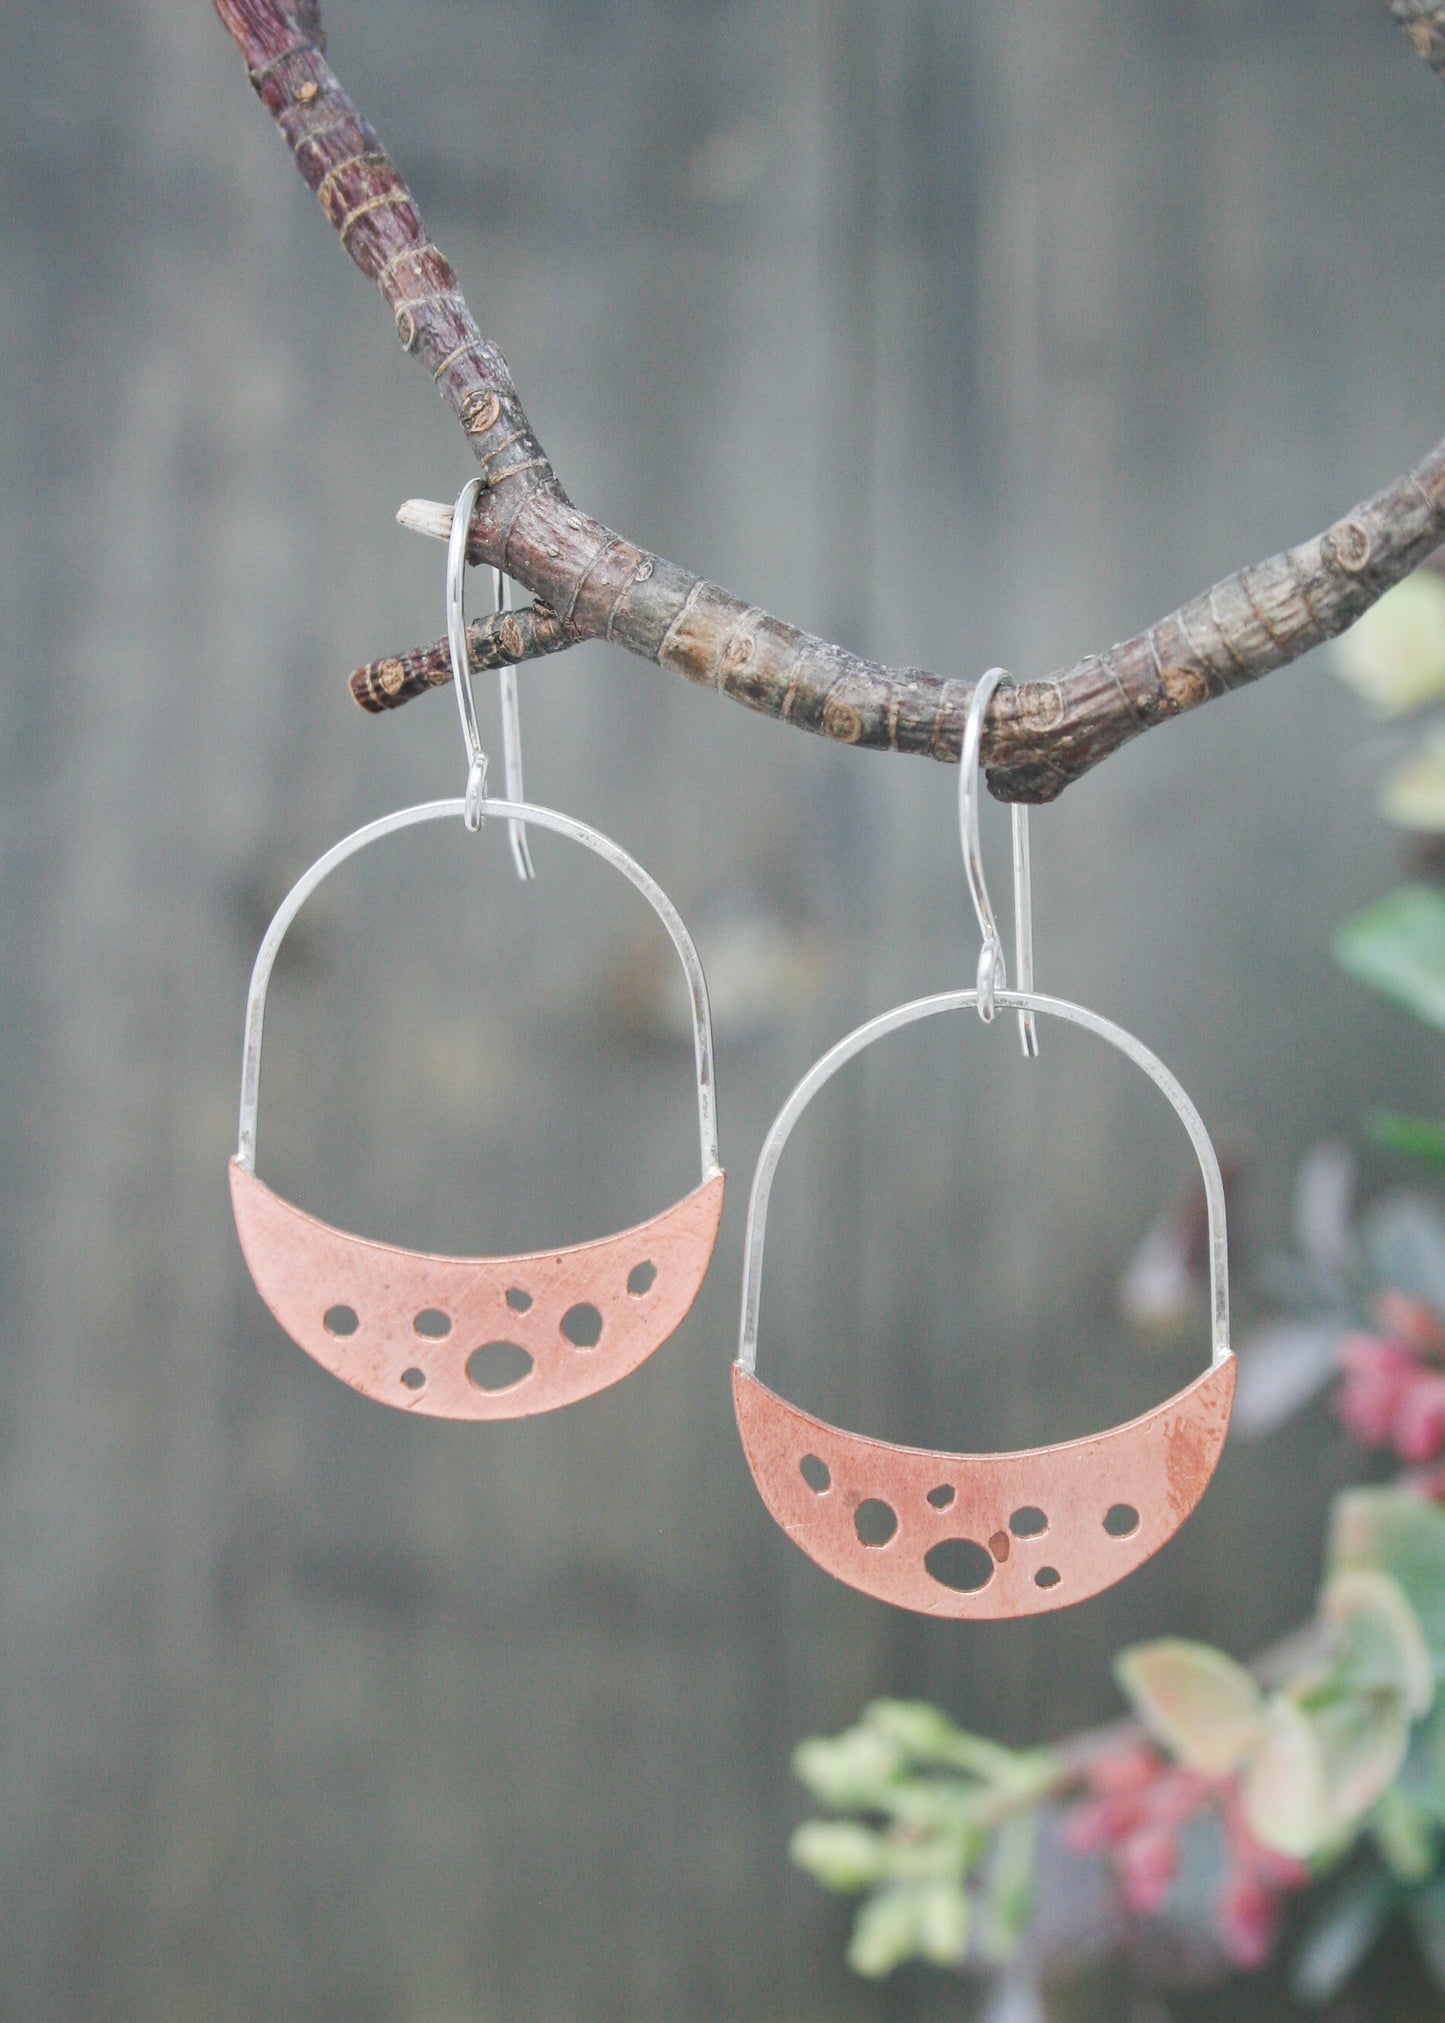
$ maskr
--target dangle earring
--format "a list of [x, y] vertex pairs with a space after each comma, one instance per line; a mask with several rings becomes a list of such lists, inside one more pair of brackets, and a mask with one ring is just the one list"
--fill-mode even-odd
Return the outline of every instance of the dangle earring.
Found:
[[[508, 798], [490, 800], [468, 668], [463, 590], [468, 528], [481, 481], [473, 478], [456, 501], [448, 555], [448, 637], [468, 764], [464, 797], [406, 807], [357, 829], [322, 856], [292, 888], [267, 929], [254, 966], [246, 1013], [238, 1149], [230, 1165], [232, 1202], [240, 1243], [253, 1280], [281, 1327], [324, 1367], [374, 1401], [433, 1416], [468, 1420], [513, 1418], [558, 1408], [599, 1391], [631, 1373], [677, 1328], [693, 1303], [713, 1254], [725, 1183], [718, 1157], [711, 1027], [706, 985], [696, 949], [676, 909], [658, 884], [616, 842], [569, 816], [522, 799], [514, 670], [503, 670], [502, 697]], [[460, 819], [474, 833], [489, 815], [507, 823], [517, 875], [533, 876], [526, 828], [539, 827], [581, 845], [623, 875], [652, 907], [669, 935], [685, 973], [692, 1017], [702, 1175], [698, 1188], [655, 1218], [615, 1235], [562, 1250], [499, 1258], [456, 1258], [409, 1251], [354, 1236], [320, 1222], [272, 1192], [255, 1174], [263, 1022], [269, 978], [282, 940], [304, 902], [338, 866], [369, 845], [415, 825]]]
[[[1177, 1079], [1136, 1037], [1090, 1010], [1033, 990], [1026, 808], [1013, 809], [1019, 988], [1010, 989], [979, 853], [977, 772], [983, 713], [1003, 670], [993, 669], [975, 686], [961, 755], [960, 822], [966, 871], [983, 938], [976, 988], [912, 1000], [870, 1019], [834, 1046], [797, 1085], [773, 1124], [760, 1153], [748, 1207], [739, 1349], [733, 1369], [734, 1404], [744, 1451], [763, 1501], [781, 1528], [828, 1573], [877, 1599], [939, 1617], [1003, 1618], [1045, 1612], [1085, 1599], [1112, 1585], [1161, 1548], [1192, 1512], [1214, 1471], [1228, 1428], [1237, 1371], [1229, 1340], [1225, 1199], [1218, 1161], [1200, 1116]], [[1017, 1011], [1025, 1054], [1036, 1054], [1035, 1015], [1057, 1018], [1082, 1028], [1122, 1052], [1161, 1089], [1185, 1127], [1202, 1173], [1208, 1216], [1212, 1335], [1211, 1367], [1186, 1388], [1131, 1422], [1093, 1436], [1018, 1453], [960, 1454], [905, 1447], [838, 1429], [796, 1408], [761, 1383], [755, 1374], [766, 1219], [771, 1184], [787, 1139], [807, 1105], [846, 1063], [885, 1035], [943, 1013], [974, 1011], [987, 1024], [1000, 1008]]]

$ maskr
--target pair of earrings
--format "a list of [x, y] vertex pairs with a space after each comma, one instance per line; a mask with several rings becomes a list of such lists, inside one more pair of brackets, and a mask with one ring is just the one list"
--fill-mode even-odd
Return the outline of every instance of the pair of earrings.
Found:
[[[1002, 672], [995, 668], [976, 685], [960, 759], [960, 819], [966, 875], [983, 937], [975, 989], [921, 998], [871, 1018], [834, 1046], [799, 1083], [767, 1133], [747, 1209], [741, 1330], [732, 1386], [741, 1442], [762, 1499], [781, 1528], [829, 1574], [878, 1599], [940, 1617], [1005, 1617], [1044, 1612], [1091, 1596], [1125, 1576], [1166, 1543], [1196, 1505], [1216, 1465], [1228, 1426], [1236, 1371], [1229, 1343], [1225, 1203], [1218, 1162], [1199, 1114], [1171, 1072], [1130, 1033], [1088, 1009], [1033, 991], [1027, 810], [1012, 809], [1018, 986], [1011, 990], [980, 860], [977, 781], [983, 712]], [[481, 480], [465, 486], [453, 514], [447, 572], [448, 639], [469, 770], [464, 796], [402, 809], [354, 831], [318, 860], [287, 895], [265, 934], [253, 971], [246, 1016], [238, 1151], [231, 1163], [232, 1202], [242, 1249], [256, 1286], [282, 1328], [323, 1366], [377, 1402], [453, 1419], [503, 1419], [548, 1411], [595, 1393], [634, 1371], [682, 1322], [712, 1261], [725, 1187], [718, 1156], [710, 1014], [703, 968], [682, 920], [662, 889], [621, 847], [577, 819], [524, 801], [514, 669], [501, 672], [506, 799], [491, 799], [470, 684], [463, 598], [467, 531]], [[1184, 1124], [1202, 1171], [1209, 1225], [1213, 1359], [1202, 1377], [1137, 1420], [1088, 1438], [1013, 1454], [952, 1454], [885, 1443], [831, 1426], [786, 1402], [755, 1375], [769, 1189], [788, 1138], [808, 1103], [850, 1059], [892, 1031], [945, 1013], [974, 1011], [988, 1025], [1000, 1009], [1016, 1011], [1024, 1054], [1037, 1054], [1036, 1016], [1066, 1020], [1114, 1046], [1157, 1084]], [[410, 826], [459, 819], [475, 833], [487, 815], [506, 822], [518, 876], [533, 876], [526, 831], [533, 824], [580, 844], [624, 875], [658, 913], [684, 969], [691, 1007], [702, 1175], [697, 1189], [650, 1221], [604, 1239], [558, 1251], [495, 1259], [440, 1257], [379, 1244], [330, 1227], [277, 1196], [255, 1174], [262, 1035], [267, 988], [279, 946], [302, 904], [336, 867], [367, 846]], [[493, 572], [500, 607], [506, 579]]]

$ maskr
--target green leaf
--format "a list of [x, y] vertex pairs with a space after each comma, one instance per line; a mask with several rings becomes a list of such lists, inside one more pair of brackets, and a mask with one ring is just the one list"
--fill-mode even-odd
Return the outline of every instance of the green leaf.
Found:
[[1437, 1675], [1445, 1672], [1445, 1512], [1421, 1498], [1401, 1491], [1361, 1488], [1336, 1496], [1332, 1509], [1328, 1562], [1331, 1575], [1354, 1569], [1374, 1569], [1388, 1574], [1399, 1586], [1417, 1621]]
[[941, 1883], [923, 1888], [918, 1894], [919, 1949], [925, 1959], [938, 1964], [952, 1964], [961, 1960], [966, 1952], [971, 1918], [969, 1901], [962, 1888]]
[[1346, 970], [1430, 1024], [1445, 1028], [1445, 894], [1424, 885], [1404, 886], [1339, 926], [1332, 940], [1333, 955]]
[[1390, 774], [1382, 785], [1379, 798], [1380, 812], [1399, 826], [1429, 833], [1445, 831], [1445, 740], [1438, 733], [1428, 741], [1420, 752]]
[[940, 1710], [929, 1704], [882, 1699], [872, 1702], [863, 1715], [863, 1725], [911, 1763], [921, 1766], [939, 1765], [966, 1770], [985, 1780], [1007, 1778], [1015, 1762], [1014, 1753], [998, 1744], [958, 1729]]
[[1264, 1733], [1264, 1702], [1255, 1681], [1239, 1664], [1208, 1645], [1178, 1639], [1166, 1639], [1124, 1651], [1115, 1659], [1115, 1677], [1151, 1733], [1181, 1761], [1210, 1775], [1223, 1775], [1233, 1770]]
[[1263, 1845], [1300, 1861], [1341, 1850], [1398, 1773], [1410, 1744], [1411, 1722], [1399, 1694], [1365, 1694], [1333, 1690], [1327, 1680], [1272, 1697], [1264, 1738], [1245, 1760], [1240, 1780], [1249, 1828]]
[[1331, 1894], [1307, 1934], [1291, 1969], [1291, 1986], [1298, 1999], [1310, 2005], [1321, 2004], [1338, 1993], [1373, 1948], [1389, 1920], [1396, 1898], [1388, 1878], [1373, 1867], [1355, 1872]]
[[847, 1954], [848, 1964], [857, 1972], [870, 1978], [880, 1978], [914, 1955], [948, 1965], [961, 1959], [966, 1951], [969, 1921], [969, 1903], [961, 1888], [944, 1884], [919, 1886], [903, 1885], [882, 1890], [867, 1900], [857, 1916]]
[[1438, 1697], [1429, 1717], [1414, 1731], [1409, 1754], [1398, 1781], [1400, 1787], [1421, 1810], [1439, 1827], [1445, 1827], [1445, 1697]]
[[1311, 1854], [1333, 1838], [1359, 1825], [1397, 1777], [1408, 1755], [1412, 1722], [1403, 1697], [1397, 1694], [1343, 1692], [1323, 1705], [1307, 1712], [1316, 1733], [1323, 1773], [1327, 1831]]
[[1265, 1736], [1244, 1762], [1240, 1788], [1250, 1830], [1262, 1845], [1296, 1859], [1307, 1859], [1328, 1842], [1333, 1830], [1328, 1801], [1324, 1761], [1316, 1726], [1291, 1698], [1277, 1695], [1269, 1704]]
[[1321, 1598], [1321, 1613], [1337, 1632], [1335, 1674], [1350, 1691], [1398, 1693], [1410, 1718], [1416, 1721], [1428, 1713], [1435, 1698], [1435, 1669], [1419, 1620], [1398, 1582], [1388, 1574], [1372, 1568], [1345, 1568], [1330, 1575]]
[[1334, 646], [1332, 657], [1340, 674], [1382, 715], [1397, 715], [1445, 695], [1445, 582], [1431, 570], [1418, 570], [1379, 599]]
[[1419, 1160], [1434, 1167], [1445, 1168], [1445, 1123], [1411, 1117], [1391, 1111], [1374, 1110], [1365, 1118], [1365, 1131], [1373, 1142]]
[[1412, 1892], [1406, 1902], [1407, 1913], [1425, 1965], [1437, 1987], [1445, 1994], [1445, 1879], [1440, 1879], [1425, 1887]]
[[1380, 1853], [1393, 1875], [1403, 1883], [1419, 1884], [1434, 1872], [1437, 1835], [1430, 1813], [1405, 1792], [1397, 1782], [1384, 1792], [1371, 1817], [1370, 1828]]
[[810, 1737], [798, 1745], [792, 1758], [794, 1773], [820, 1802], [840, 1811], [887, 1811], [895, 1779], [904, 1766], [900, 1751], [880, 1734], [860, 1724], [835, 1738]]
[[997, 1831], [984, 1885], [985, 1922], [980, 1933], [980, 1948], [987, 1960], [1002, 1964], [1013, 1958], [1033, 1915], [1033, 1875], [1038, 1823], [1038, 1812], [1031, 1810], [1010, 1816]]
[[802, 1824], [793, 1834], [789, 1850], [791, 1859], [825, 1888], [850, 1893], [873, 1887], [891, 1872], [891, 1851], [882, 1834], [856, 1823], [812, 1821]]

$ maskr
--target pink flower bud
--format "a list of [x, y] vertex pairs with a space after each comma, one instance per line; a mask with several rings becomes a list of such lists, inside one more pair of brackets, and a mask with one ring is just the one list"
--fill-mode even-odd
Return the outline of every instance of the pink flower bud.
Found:
[[1124, 1902], [1129, 1910], [1138, 1916], [1148, 1916], [1161, 1908], [1179, 1866], [1179, 1853], [1175, 1835], [1164, 1827], [1146, 1826], [1138, 1829], [1120, 1844], [1116, 1858], [1117, 1870]]
[[1336, 1353], [1345, 1378], [1334, 1397], [1335, 1410], [1352, 1434], [1365, 1445], [1379, 1446], [1393, 1439], [1396, 1418], [1405, 1397], [1423, 1375], [1418, 1361], [1400, 1344], [1373, 1337], [1356, 1335], [1346, 1339]]
[[1269, 1957], [1279, 1924], [1280, 1912], [1277, 1898], [1259, 1881], [1248, 1874], [1231, 1878], [1221, 1898], [1218, 1917], [1219, 1936], [1231, 1960], [1240, 1967], [1257, 1968]]

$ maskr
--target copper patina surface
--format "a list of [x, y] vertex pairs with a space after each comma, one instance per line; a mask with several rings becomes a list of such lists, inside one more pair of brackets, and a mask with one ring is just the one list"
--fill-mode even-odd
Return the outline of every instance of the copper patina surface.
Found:
[[[834, 1577], [880, 1600], [939, 1617], [1001, 1618], [1048, 1612], [1097, 1594], [1135, 1569], [1170, 1538], [1195, 1507], [1213, 1472], [1227, 1435], [1237, 1367], [1232, 1354], [1179, 1393], [1134, 1421], [1084, 1439], [1013, 1453], [957, 1454], [898, 1446], [839, 1429], [789, 1404], [735, 1364], [733, 1374], [735, 1412], [749, 1464], [767, 1509], [798, 1546]], [[864, 1543], [886, 1531], [891, 1515], [893, 1530], [883, 1543]], [[945, 1583], [962, 1578], [967, 1589]]]
[[[326, 1369], [375, 1401], [427, 1415], [473, 1420], [514, 1418], [556, 1409], [599, 1391], [631, 1373], [677, 1328], [692, 1304], [711, 1260], [725, 1189], [721, 1172], [654, 1219], [609, 1237], [559, 1251], [491, 1259], [434, 1256], [380, 1244], [330, 1227], [288, 1203], [233, 1158], [230, 1169], [233, 1206], [243, 1252], [258, 1290], [282, 1328]], [[521, 1372], [500, 1388], [489, 1388], [499, 1370]], [[569, 1336], [594, 1336], [589, 1346]]]

